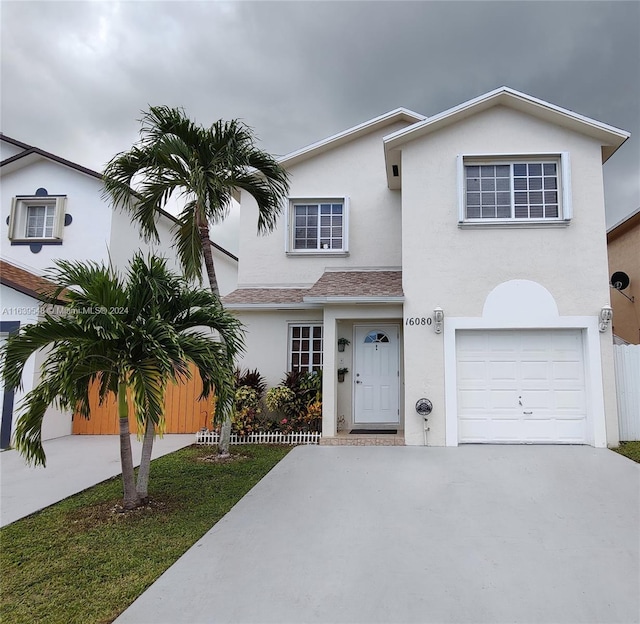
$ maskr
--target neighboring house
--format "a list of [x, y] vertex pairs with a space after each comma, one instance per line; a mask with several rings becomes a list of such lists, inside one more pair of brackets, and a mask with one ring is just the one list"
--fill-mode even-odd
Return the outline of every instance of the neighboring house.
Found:
[[625, 343], [640, 344], [640, 208], [633, 213], [612, 227], [607, 232], [607, 241], [611, 284], [616, 291], [611, 294], [611, 301], [613, 309], [613, 329], [615, 336], [622, 339]]
[[[132, 224], [128, 214], [112, 208], [108, 200], [103, 197], [101, 175], [97, 172], [6, 136], [0, 133], [0, 183], [2, 259], [1, 282], [2, 312], [0, 334], [2, 340], [20, 324], [36, 322], [40, 314], [39, 287], [43, 285], [42, 277], [57, 259], [111, 263], [117, 267], [124, 267], [136, 250], [152, 252], [168, 258], [170, 267], [177, 271], [179, 267], [171, 241], [171, 231], [176, 219], [167, 213], [160, 212], [157, 224], [161, 240], [159, 244], [147, 243], [140, 238], [137, 225]], [[15, 427], [13, 411], [21, 396], [37, 383], [40, 362], [32, 361], [28, 366], [23, 379], [24, 388], [13, 397], [13, 407], [4, 396], [2, 418], [2, 447], [7, 447], [10, 434]], [[237, 283], [237, 257], [212, 242], [220, 290], [223, 295], [233, 290]], [[72, 433], [72, 415], [50, 412], [45, 416], [43, 434], [44, 440]], [[100, 422], [106, 413], [93, 414], [90, 433], [114, 432]]]
[[[272, 236], [255, 238], [256, 205], [250, 196], [241, 194], [239, 288], [223, 300], [247, 326], [247, 354], [241, 365], [261, 370], [270, 385], [276, 385], [288, 370], [323, 370], [323, 438], [333, 438], [353, 429], [399, 429], [408, 445], [454, 445], [478, 442], [587, 444], [599, 447], [618, 443], [618, 432], [610, 325], [599, 319], [608, 315], [609, 296], [602, 165], [629, 137], [629, 133], [504, 87], [429, 118], [400, 108], [280, 159], [291, 175], [290, 199]], [[433, 408], [426, 422], [417, 409], [428, 398]], [[348, 368], [345, 383], [338, 382], [337, 370]], [[342, 352], [337, 348], [340, 337], [351, 341]]]
[[[22, 324], [35, 323], [45, 312], [56, 313], [55, 308], [43, 302], [50, 299], [55, 287], [51, 282], [0, 259], [1, 318], [0, 323], [0, 346], [4, 344], [8, 336], [16, 332]], [[10, 444], [11, 434], [16, 422], [13, 422], [13, 411], [17, 405], [16, 398], [20, 398], [23, 393], [5, 392], [3, 384], [0, 383], [0, 405], [2, 409], [2, 416], [0, 428], [0, 448], [7, 448]], [[52, 408], [48, 412], [43, 424], [43, 439], [49, 439], [70, 433], [71, 423], [70, 415]], [[23, 383], [26, 390], [31, 389], [38, 376], [37, 372], [46, 360], [46, 354], [40, 351], [26, 363], [23, 378]], [[62, 305], [62, 300], [57, 303]]]

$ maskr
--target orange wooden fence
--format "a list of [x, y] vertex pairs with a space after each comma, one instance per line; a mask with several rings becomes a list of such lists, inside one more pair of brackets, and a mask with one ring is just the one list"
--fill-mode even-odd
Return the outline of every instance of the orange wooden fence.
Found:
[[[204, 427], [211, 429], [214, 405], [213, 398], [198, 401], [198, 397], [202, 389], [202, 385], [198, 375], [194, 373], [191, 379], [179, 384], [170, 384], [167, 389], [165, 400], [165, 407], [166, 433], [194, 433]], [[91, 435], [119, 433], [119, 425], [117, 413], [117, 401], [110, 396], [102, 405], [99, 404], [97, 385], [90, 390], [90, 404], [91, 416], [88, 420], [78, 414], [74, 414], [73, 421], [73, 433]], [[137, 430], [137, 424], [133, 415], [132, 403], [130, 399], [130, 429], [134, 434]]]

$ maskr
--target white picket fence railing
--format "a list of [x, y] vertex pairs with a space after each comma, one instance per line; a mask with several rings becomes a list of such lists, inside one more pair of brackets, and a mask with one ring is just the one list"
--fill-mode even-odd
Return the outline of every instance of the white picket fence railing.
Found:
[[618, 409], [619, 434], [621, 441], [629, 441], [640, 440], [640, 345], [614, 345], [614, 359]]
[[[257, 432], [252, 433], [247, 436], [242, 436], [232, 433], [230, 443], [232, 445], [247, 444], [283, 444], [287, 445], [318, 444], [321, 436], [321, 432], [294, 432], [286, 434], [279, 432]], [[220, 435], [218, 432], [208, 431], [198, 431], [196, 434], [196, 444], [209, 445], [218, 444]]]

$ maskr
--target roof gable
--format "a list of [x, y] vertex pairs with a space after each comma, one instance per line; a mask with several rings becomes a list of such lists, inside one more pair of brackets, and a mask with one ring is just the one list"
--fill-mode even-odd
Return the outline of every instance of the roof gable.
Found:
[[393, 165], [399, 165], [402, 146], [409, 142], [424, 136], [496, 106], [505, 106], [599, 140], [602, 146], [602, 159], [604, 163], [629, 137], [631, 133], [595, 120], [510, 88], [504, 86], [494, 90], [388, 135], [383, 139], [389, 188], [400, 188], [398, 176], [392, 176]]
[[0, 162], [0, 175], [7, 172], [12, 171], [22, 166], [26, 166], [31, 163], [40, 158], [48, 159], [100, 180], [103, 178], [100, 173], [41, 149], [24, 143], [0, 133], [0, 140], [8, 143], [17, 147], [22, 148], [22, 151]]

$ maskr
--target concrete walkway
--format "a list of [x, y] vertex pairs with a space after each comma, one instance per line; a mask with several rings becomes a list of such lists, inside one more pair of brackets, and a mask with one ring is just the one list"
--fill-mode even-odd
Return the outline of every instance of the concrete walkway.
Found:
[[[4, 526], [104, 480], [120, 474], [119, 435], [77, 435], [48, 440], [43, 443], [47, 459], [46, 467], [29, 467], [18, 452], [14, 450], [0, 452], [0, 526]], [[152, 458], [156, 458], [194, 443], [194, 434], [170, 435], [155, 439]], [[132, 441], [134, 464], [139, 464], [142, 443], [133, 434]]]
[[610, 451], [578, 446], [468, 446], [456, 448], [378, 447], [297, 447], [210, 531], [116, 620], [118, 624], [285, 623], [461, 623], [630, 624], [640, 621], [640, 498], [640, 466]]

